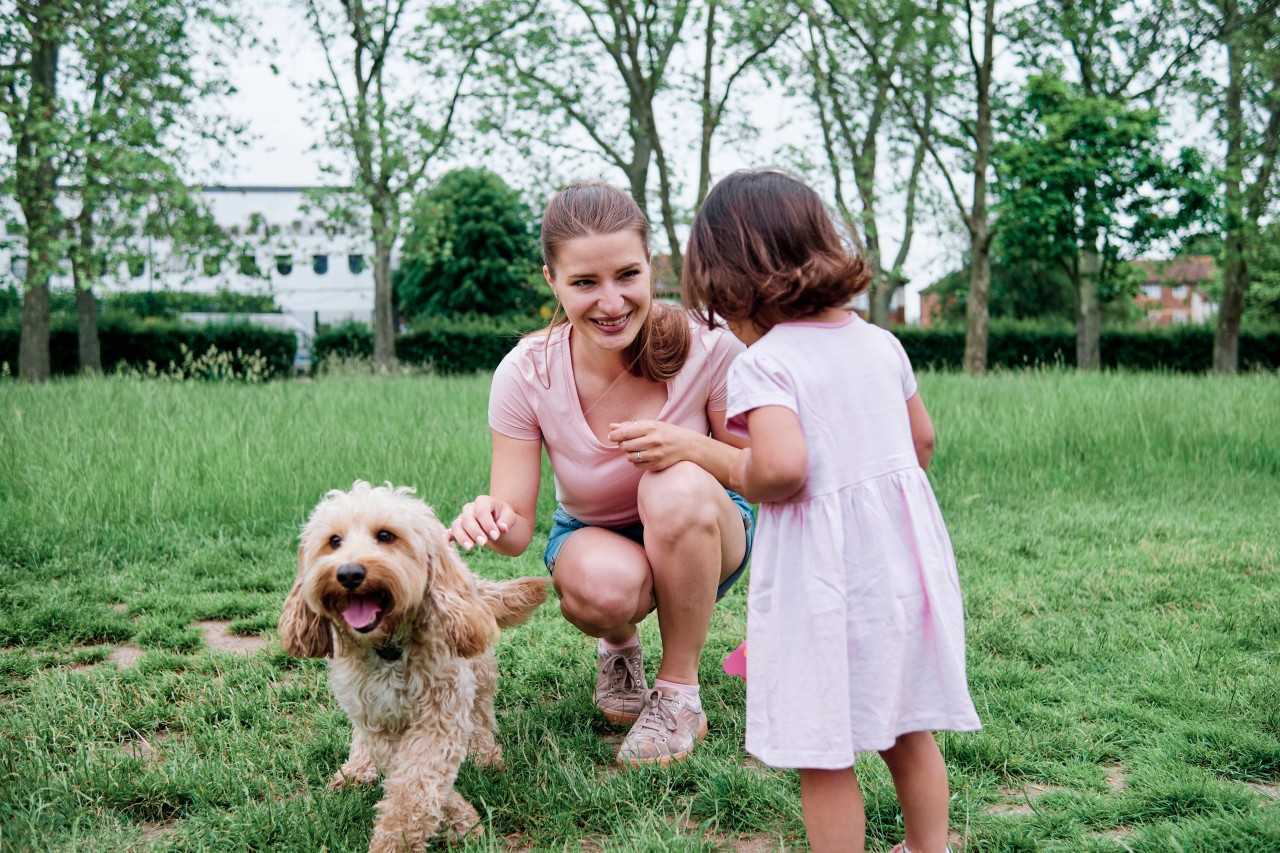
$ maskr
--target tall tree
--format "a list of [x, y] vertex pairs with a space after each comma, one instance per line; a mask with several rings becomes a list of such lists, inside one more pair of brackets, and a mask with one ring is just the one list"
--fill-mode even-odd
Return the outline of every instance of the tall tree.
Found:
[[[1159, 109], [1133, 107], [1113, 98], [1084, 95], [1083, 86], [1063, 80], [1061, 65], [1029, 78], [1022, 107], [1011, 112], [1006, 139], [997, 145], [996, 157], [999, 192], [1000, 249], [1005, 261], [1024, 268], [1057, 267], [1071, 284], [1077, 306], [1089, 299], [1092, 313], [1098, 313], [1098, 303], [1131, 297], [1125, 286], [1133, 283], [1126, 262], [1199, 220], [1207, 210], [1212, 189], [1197, 148], [1184, 147], [1174, 163], [1166, 160], [1161, 132], [1163, 122]], [[1077, 352], [1089, 352], [1096, 359], [1096, 341], [1078, 341]]]
[[68, 249], [76, 292], [80, 365], [85, 373], [102, 370], [94, 287], [106, 271], [118, 269], [139, 237], [166, 239], [176, 255], [195, 253], [218, 241], [219, 233], [178, 170], [193, 145], [227, 146], [238, 136], [239, 128], [225, 117], [208, 111], [211, 101], [230, 90], [217, 62], [203, 62], [212, 72], [197, 74], [195, 67], [201, 41], [230, 54], [242, 43], [244, 31], [235, 9], [222, 0], [81, 0], [81, 23], [72, 36], [66, 69], [69, 83], [65, 98]]
[[[1025, 7], [1018, 40], [1025, 66], [1039, 68], [1056, 59], [1072, 70], [1084, 98], [1109, 100], [1120, 107], [1157, 100], [1165, 94], [1206, 41], [1184, 0], [1051, 0]], [[1104, 266], [1100, 231], [1086, 223], [1081, 239], [1078, 279], [1077, 368], [1092, 371], [1100, 366], [1100, 310], [1098, 296]], [[1081, 190], [1085, 196], [1099, 196], [1099, 189], [1087, 183]]]
[[27, 266], [25, 275], [18, 375], [31, 382], [44, 382], [50, 377], [50, 278], [60, 263], [66, 244], [65, 220], [58, 206], [58, 184], [65, 168], [61, 154], [66, 129], [59, 115], [59, 64], [80, 7], [74, 0], [22, 0], [0, 12], [0, 110], [5, 116], [14, 150], [4, 181], [22, 213]]
[[[938, 50], [947, 51], [953, 47], [968, 60], [953, 76], [945, 73], [917, 81], [916, 90], [936, 89], [930, 107], [932, 116], [947, 119], [947, 128], [927, 125], [921, 102], [893, 72], [893, 66], [837, 0], [828, 0], [828, 5], [863, 50], [869, 61], [868, 70], [887, 84], [935, 166], [970, 238], [969, 290], [966, 302], [966, 333], [963, 366], [967, 373], [980, 374], [986, 372], [990, 317], [991, 245], [994, 234], [987, 205], [993, 142], [993, 101], [996, 35], [1001, 22], [997, 15], [997, 0], [982, 0], [979, 9], [973, 0], [961, 0], [956, 8], [950, 1], [930, 7], [936, 19], [950, 23], [946, 38], [937, 40]], [[966, 170], [973, 181], [968, 203], [959, 186]]]
[[1249, 260], [1262, 240], [1262, 222], [1273, 196], [1277, 151], [1280, 147], [1280, 15], [1275, 0], [1222, 0], [1207, 2], [1203, 4], [1213, 38], [1226, 53], [1226, 85], [1217, 84], [1217, 75], [1206, 75], [1203, 79], [1222, 119], [1219, 126], [1226, 143], [1225, 167], [1222, 172], [1223, 207], [1222, 294], [1213, 349], [1213, 370], [1219, 374], [1234, 374], [1238, 370], [1240, 325], [1250, 281]]
[[[837, 208], [871, 267], [872, 278], [870, 317], [875, 324], [888, 327], [891, 294], [905, 283], [904, 268], [910, 252], [937, 90], [934, 79], [944, 20], [908, 0], [862, 4], [832, 0], [839, 16], [833, 18], [812, 5], [804, 6], [805, 28], [793, 42], [800, 61], [794, 71], [815, 109]], [[904, 154], [909, 166], [894, 188], [903, 194], [904, 208], [902, 232], [895, 257], [887, 264], [881, 226], [883, 177], [880, 166], [886, 142], [893, 160]], [[920, 132], [915, 132], [894, 95], [895, 85], [905, 97], [914, 98]], [[874, 59], [885, 73], [868, 75], [862, 70], [868, 62], [859, 43], [872, 45]], [[848, 197], [846, 175], [851, 175], [857, 206]], [[858, 38], [851, 37], [850, 28], [857, 27]]]
[[771, 0], [767, 3], [750, 0], [705, 0], [699, 8], [703, 30], [703, 61], [698, 84], [700, 91], [698, 102], [701, 124], [698, 182], [694, 205], [695, 213], [709, 190], [712, 173], [711, 159], [714, 140], [727, 115], [735, 86], [771, 52], [800, 16], [789, 7], [789, 0]]
[[[375, 310], [374, 315], [375, 363], [388, 369], [395, 364], [395, 330], [391, 255], [400, 234], [404, 212], [431, 165], [439, 159], [453, 139], [458, 111], [479, 52], [531, 9], [511, 10], [506, 4], [481, 0], [464, 4], [407, 0], [301, 0], [311, 31], [320, 42], [330, 76], [316, 83], [313, 90], [329, 110], [325, 142], [344, 159], [336, 169], [362, 209], [374, 247]], [[330, 194], [324, 201], [339, 208], [352, 201], [346, 193]]]
[[660, 96], [670, 85], [670, 67], [674, 51], [683, 39], [693, 0], [563, 0], [542, 4], [529, 22], [495, 45], [490, 78], [513, 100], [521, 120], [507, 122], [502, 133], [519, 144], [538, 143], [563, 153], [588, 155], [593, 160], [602, 159], [625, 175], [632, 196], [643, 209], [649, 209], [650, 173], [656, 168], [662, 225], [671, 248], [673, 268], [679, 272], [682, 258], [676, 227], [674, 170], [667, 156], [658, 118]]

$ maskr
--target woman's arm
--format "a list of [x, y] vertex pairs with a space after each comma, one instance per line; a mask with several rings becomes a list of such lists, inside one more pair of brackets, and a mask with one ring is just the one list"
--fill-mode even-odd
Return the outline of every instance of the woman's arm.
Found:
[[907, 406], [913, 442], [918, 460], [921, 468], [927, 471], [935, 446], [935, 431], [930, 417], [918, 393], [907, 400]]
[[609, 440], [616, 443], [632, 464], [641, 469], [659, 471], [681, 461], [693, 462], [707, 471], [723, 485], [729, 487], [729, 468], [748, 441], [725, 429], [725, 412], [707, 411], [712, 434], [705, 435], [693, 430], [655, 420], [630, 421], [610, 425]]
[[530, 543], [535, 527], [536, 504], [540, 485], [542, 442], [538, 440], [524, 440], [512, 438], [493, 431], [492, 436], [490, 491], [465, 505], [450, 527], [447, 537], [469, 551], [474, 547], [487, 545], [492, 550], [506, 556], [517, 556], [523, 553]]
[[730, 487], [753, 503], [782, 501], [791, 496], [803, 486], [808, 477], [808, 455], [804, 434], [795, 412], [783, 406], [764, 406], [750, 411], [747, 416], [751, 447], [741, 452], [731, 468]]

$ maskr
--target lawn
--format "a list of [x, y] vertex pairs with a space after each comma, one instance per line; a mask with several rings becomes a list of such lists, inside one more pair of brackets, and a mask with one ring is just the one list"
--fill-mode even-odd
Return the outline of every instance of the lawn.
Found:
[[[344, 377], [256, 385], [192, 384], [131, 379], [61, 380], [39, 388], [0, 379], [0, 850], [360, 851], [366, 847], [379, 790], [329, 792], [324, 784], [344, 757], [350, 728], [327, 691], [325, 662], [288, 659], [273, 634], [279, 607], [293, 579], [298, 527], [324, 491], [362, 479], [414, 486], [447, 519], [487, 482], [486, 377]], [[973, 377], [924, 373], [920, 383], [940, 436], [931, 474], [955, 544], [966, 601], [971, 687], [985, 730], [939, 737], [952, 775], [954, 845], [958, 851], [1280, 851], [1280, 383], [1273, 374], [1223, 379], [1149, 374], [1080, 375], [1049, 371]], [[465, 765], [457, 785], [485, 817], [487, 832], [466, 850], [772, 850], [804, 846], [795, 774], [764, 768], [742, 752], [744, 684], [721, 674], [718, 664], [744, 633], [745, 584], [717, 607], [701, 672], [712, 734], [690, 761], [673, 769], [617, 772], [612, 761], [620, 736], [593, 711], [593, 647], [548, 605], [500, 643], [499, 717], [507, 767], [496, 774]], [[874, 755], [858, 762], [868, 806], [870, 850], [887, 850], [902, 834], [889, 776]], [[540, 541], [522, 559], [469, 555], [471, 568], [491, 578], [540, 573]], [[653, 677], [657, 624], [644, 625]], [[552, 506], [549, 481], [543, 491], [544, 526]]]

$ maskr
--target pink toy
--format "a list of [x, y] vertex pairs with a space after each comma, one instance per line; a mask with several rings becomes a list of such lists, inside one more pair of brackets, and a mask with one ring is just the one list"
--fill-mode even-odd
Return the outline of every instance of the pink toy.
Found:
[[746, 643], [744, 640], [724, 661], [722, 666], [725, 673], [732, 676], [738, 676], [746, 680]]

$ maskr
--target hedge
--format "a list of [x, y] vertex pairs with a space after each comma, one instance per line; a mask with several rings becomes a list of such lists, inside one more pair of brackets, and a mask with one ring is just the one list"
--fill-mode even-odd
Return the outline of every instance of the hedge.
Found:
[[[1160, 370], [1192, 373], [1210, 371], [1215, 331], [1212, 326], [1182, 326], [1165, 329], [1103, 330], [1100, 337], [1101, 362], [1104, 369], [1121, 367], [1131, 370]], [[999, 325], [993, 323], [989, 332], [988, 367], [1019, 368], [1043, 366], [1074, 366], [1076, 362], [1076, 335], [1074, 331]], [[914, 366], [956, 371], [962, 367], [965, 335], [963, 329], [928, 330], [911, 327], [894, 328]], [[1239, 344], [1240, 370], [1280, 370], [1280, 330], [1241, 331]]]
[[[521, 317], [509, 320], [486, 318], [472, 318], [433, 321], [396, 337], [396, 355], [399, 360], [407, 363], [430, 366], [441, 373], [454, 374], [494, 369], [522, 336], [538, 327], [538, 320]], [[319, 333], [314, 342], [313, 357], [316, 364], [323, 362], [327, 356], [341, 358], [352, 357], [367, 358], [373, 355], [373, 333], [366, 325], [345, 324]]]
[[[249, 356], [258, 353], [265, 359], [267, 377], [292, 375], [297, 342], [293, 332], [235, 323], [199, 325], [105, 317], [98, 324], [103, 370], [110, 373], [126, 366], [144, 371], [151, 362], [163, 373], [171, 363], [180, 366], [184, 363], [183, 347], [197, 358], [212, 349], [233, 356], [238, 351]], [[79, 370], [78, 333], [74, 321], [54, 320], [50, 333], [51, 372], [56, 375], [74, 375]], [[0, 362], [8, 362], [11, 372], [16, 372], [20, 347], [20, 325], [13, 322], [0, 323]], [[236, 371], [244, 372], [243, 359], [232, 358]]]
[[[519, 322], [469, 321], [441, 321], [397, 337], [397, 358], [409, 363], [433, 365], [440, 372], [455, 373], [493, 369], [529, 327], [519, 328]], [[1211, 367], [1214, 331], [1210, 326], [1185, 326], [1166, 329], [1102, 331], [1100, 344], [1103, 367], [1181, 372], [1207, 372]], [[1018, 324], [993, 323], [989, 335], [988, 367], [1013, 368], [1075, 365], [1076, 336], [1074, 331]], [[916, 367], [958, 371], [963, 364], [964, 329], [920, 329], [911, 326], [893, 329]], [[373, 350], [372, 332], [366, 326], [346, 325], [320, 334], [315, 341], [315, 357], [317, 364], [327, 355], [342, 357], [371, 357]], [[1280, 330], [1266, 331], [1242, 331], [1240, 339], [1240, 366], [1242, 370], [1280, 370]]]

